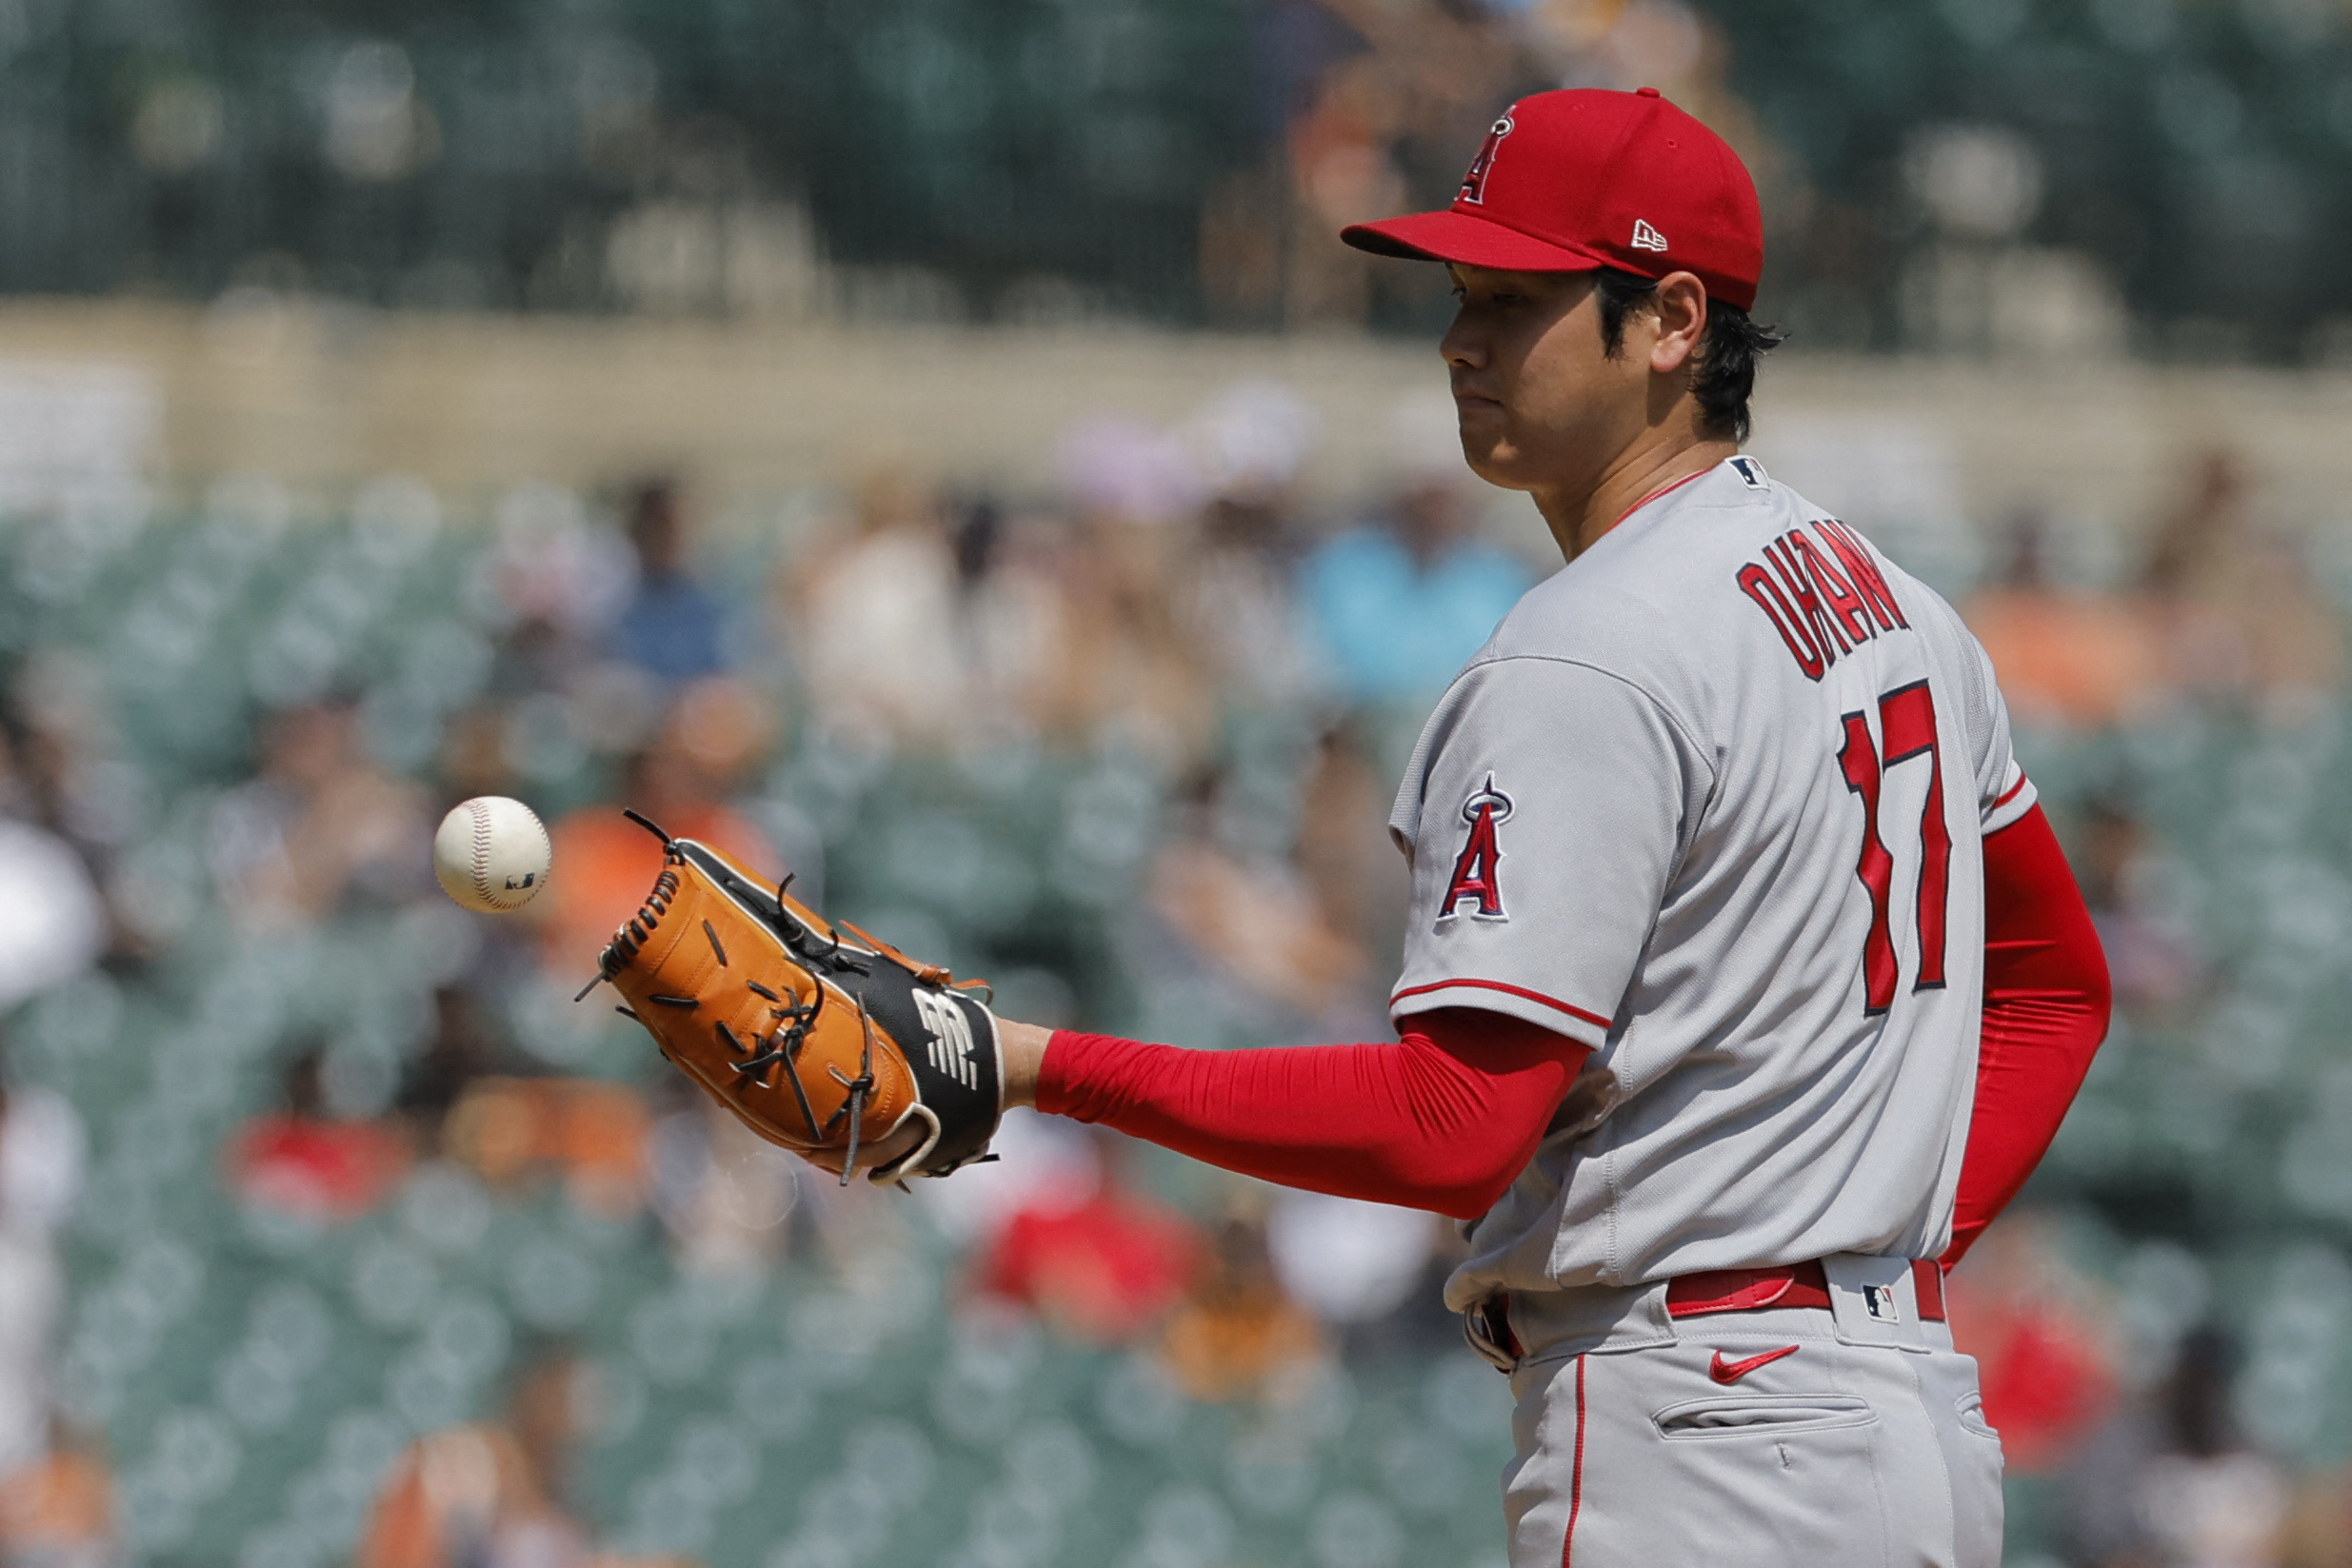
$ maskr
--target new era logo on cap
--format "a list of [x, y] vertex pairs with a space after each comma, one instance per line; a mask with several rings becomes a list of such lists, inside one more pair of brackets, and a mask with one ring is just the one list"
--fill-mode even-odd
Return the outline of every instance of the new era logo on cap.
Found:
[[1504, 271], [1558, 272], [1610, 268], [1655, 279], [1680, 268], [1698, 275], [1710, 295], [1744, 309], [1752, 308], [1763, 260], [1763, 228], [1753, 180], [1731, 149], [1714, 132], [1649, 88], [1631, 92], [1572, 88], [1522, 98], [1489, 127], [1450, 208], [1349, 227], [1341, 236], [1349, 244], [1380, 254], [1438, 260]]

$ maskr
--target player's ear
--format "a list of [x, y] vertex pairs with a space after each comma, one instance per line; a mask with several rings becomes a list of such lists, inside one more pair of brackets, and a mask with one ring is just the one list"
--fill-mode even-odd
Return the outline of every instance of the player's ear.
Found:
[[1658, 374], [1673, 374], [1688, 366], [1698, 354], [1706, 329], [1708, 302], [1704, 285], [1691, 272], [1676, 271], [1660, 280], [1652, 292], [1651, 305], [1658, 333], [1649, 352], [1650, 369]]

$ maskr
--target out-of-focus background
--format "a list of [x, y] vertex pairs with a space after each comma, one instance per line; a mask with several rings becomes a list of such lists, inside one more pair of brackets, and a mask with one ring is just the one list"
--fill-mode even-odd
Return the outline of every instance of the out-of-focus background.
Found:
[[[1432, 343], [1447, 306], [1437, 271], [1345, 250], [1339, 225], [1445, 200], [1499, 107], [1540, 86], [1655, 84], [1723, 131], [1756, 169], [1771, 231], [1762, 314], [1792, 334], [1761, 381], [1758, 454], [1963, 605], [1999, 663], [2020, 740], [2105, 934], [2121, 1001], [2114, 1035], [2041, 1177], [1953, 1280], [1956, 1317], [2008, 1445], [2013, 1563], [2249, 1568], [2352, 1561], [2352, 827], [2342, 615], [2352, 597], [2352, 10], [2342, 0], [674, 0], [0, 1], [0, 1561], [47, 1567], [568, 1568], [585, 1562], [806, 1568], [1496, 1568], [1507, 1396], [1434, 1301], [1457, 1241], [1427, 1216], [1272, 1191], [1114, 1139], [1017, 1114], [1002, 1163], [905, 1196], [818, 1181], [702, 1105], [604, 1003], [569, 1000], [653, 868], [620, 804], [797, 876], [810, 902], [994, 982], [1007, 1013], [1212, 1047], [1381, 1037], [1403, 877], [1382, 827], [1403, 753], [1434, 694], [1524, 588], [1554, 566], [1533, 513], [1463, 471]], [[451, 802], [513, 793], [554, 825], [556, 879], [524, 917], [464, 916], [431, 886], [426, 836]]]

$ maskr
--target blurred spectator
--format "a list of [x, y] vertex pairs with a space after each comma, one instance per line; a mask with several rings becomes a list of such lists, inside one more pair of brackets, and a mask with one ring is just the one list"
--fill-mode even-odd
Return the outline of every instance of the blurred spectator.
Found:
[[1359, 720], [1345, 720], [1325, 728], [1303, 778], [1295, 862], [1325, 924], [1383, 964], [1392, 964], [1410, 890], [1410, 868], [1388, 836], [1387, 822], [1395, 783], [1376, 763], [1366, 726]]
[[2171, 1372], [2149, 1394], [2130, 1404], [2090, 1440], [2068, 1479], [2065, 1525], [2075, 1559], [2093, 1568], [2277, 1568], [2289, 1500], [2287, 1480], [2280, 1466], [2243, 1442], [2235, 1430], [2230, 1409], [2232, 1349], [2222, 1330], [2204, 1326], [2183, 1336]]
[[789, 871], [795, 896], [813, 906], [822, 905], [825, 883], [825, 851], [822, 837], [812, 822], [787, 800], [773, 794], [745, 793], [745, 784], [759, 764], [774, 756], [778, 726], [774, 701], [738, 678], [723, 677], [696, 681], [679, 689], [658, 734], [658, 744], [676, 747], [690, 764], [703, 792], [756, 829], [775, 863], [752, 867], [779, 877]]
[[1365, 325], [1369, 312], [1375, 273], [1373, 260], [1337, 241], [1342, 228], [1393, 214], [1406, 206], [1406, 189], [1388, 149], [1396, 129], [1397, 99], [1385, 62], [1375, 55], [1357, 55], [1327, 69], [1311, 107], [1291, 124], [1286, 139], [1295, 213], [1286, 290], [1286, 322], [1291, 326]]
[[1226, 497], [1212, 503], [1203, 515], [1195, 561], [1170, 584], [1201, 667], [1231, 707], [1261, 710], [1298, 701], [1307, 687], [1307, 669], [1292, 597], [1287, 518], [1275, 501]]
[[964, 716], [965, 665], [959, 631], [959, 572], [935, 496], [899, 473], [872, 476], [857, 493], [847, 539], [816, 554], [797, 587], [787, 623], [815, 710], [822, 721], [853, 734], [869, 733], [879, 723], [888, 738], [937, 742]]
[[48, 1439], [57, 1320], [66, 1297], [66, 1276], [57, 1238], [80, 1194], [86, 1144], [82, 1121], [69, 1102], [55, 1091], [30, 1084], [0, 1088], [0, 1476], [36, 1459]]
[[635, 1213], [645, 1201], [648, 1116], [636, 1091], [627, 1085], [585, 1079], [492, 1077], [474, 1081], [454, 1103], [443, 1126], [442, 1153], [478, 1173], [495, 1190], [512, 1191], [542, 1172], [556, 1177], [575, 1208], [614, 1219]]
[[1266, 1223], [1266, 1241], [1275, 1274], [1286, 1295], [1311, 1311], [1321, 1323], [1339, 1329], [1381, 1320], [1397, 1310], [1424, 1280], [1443, 1222], [1426, 1212], [1302, 1191], [1276, 1193]]
[[108, 926], [105, 903], [82, 861], [66, 840], [33, 823], [24, 813], [30, 805], [23, 782], [12, 769], [13, 747], [0, 735], [0, 951], [8, 954], [8, 963], [0, 967], [0, 1014], [30, 996], [77, 974], [96, 961], [105, 947]]
[[1172, 588], [1192, 566], [1188, 536], [1182, 526], [1142, 522], [1116, 511], [1087, 512], [1066, 555], [1066, 586], [1073, 622], [1071, 663], [1082, 684], [1078, 717], [1089, 729], [1115, 734], [1169, 767], [1180, 767], [1208, 748], [1218, 718], [1209, 676], [1180, 607], [1180, 593]]
[[1289, 490], [1317, 439], [1316, 416], [1295, 391], [1276, 382], [1246, 381], [1226, 387], [1172, 427], [1112, 413], [1075, 421], [1060, 436], [1056, 461], [1078, 521], [1056, 553], [1064, 656], [1060, 726], [1085, 737], [1108, 729], [1172, 768], [1206, 755], [1216, 732], [1219, 698], [1246, 709], [1282, 704], [1299, 696], [1306, 672], [1288, 582]]
[[1363, 51], [1369, 46], [1364, 34], [1345, 20], [1343, 9], [1316, 0], [1266, 0], [1247, 11], [1255, 129], [1268, 140], [1278, 135], [1295, 115], [1311, 106], [1321, 77], [1335, 63]]
[[1173, 831], [1161, 843], [1148, 870], [1149, 911], [1173, 934], [1186, 960], [1223, 982], [1245, 986], [1260, 1010], [1281, 1008], [1290, 1016], [1267, 1020], [1275, 1032], [1327, 1038], [1380, 1020], [1365, 1017], [1369, 963], [1358, 943], [1327, 923], [1313, 889], [1294, 865], [1228, 831], [1226, 776], [1205, 769], [1190, 783]]
[[1005, 540], [1007, 520], [1004, 508], [993, 497], [983, 493], [959, 506], [950, 546], [960, 589], [968, 594], [992, 569]]
[[714, 744], [693, 741], [688, 705], [680, 705], [668, 739], [630, 758], [614, 802], [579, 808], [558, 820], [551, 830], [554, 864], [562, 868], [541, 899], [545, 955], [549, 965], [564, 973], [592, 974], [596, 956], [642, 904], [662, 866], [663, 845], [652, 834], [621, 814], [623, 806], [635, 810], [669, 833], [712, 844], [764, 878], [781, 878], [790, 867], [781, 866], [766, 835], [747, 815], [722, 803], [710, 763]]
[[1419, 1274], [1385, 1313], [1336, 1322], [1342, 1355], [1351, 1362], [1364, 1363], [1449, 1356], [1462, 1344], [1462, 1319], [1445, 1306], [1444, 1290], [1447, 1279], [1468, 1252], [1458, 1224], [1436, 1215], [1421, 1215], [1425, 1223]]
[[1228, 705], [1257, 709], [1295, 702], [1306, 693], [1308, 673], [1293, 596], [1294, 503], [1291, 490], [1320, 434], [1318, 418], [1294, 390], [1279, 383], [1260, 381], [1228, 386], [1189, 417], [1177, 433], [1211, 497], [1199, 515], [1191, 560], [1166, 583], [1193, 648], [1193, 657]]
[[588, 1530], [568, 1503], [573, 1447], [582, 1426], [583, 1373], [568, 1352], [557, 1348], [528, 1361], [512, 1385], [502, 1419], [451, 1427], [418, 1439], [394, 1465], [375, 1503], [353, 1561], [356, 1568], [618, 1568], [627, 1560], [593, 1550]]
[[628, 601], [638, 574], [630, 546], [613, 530], [591, 525], [578, 497], [558, 486], [533, 483], [516, 486], [500, 499], [495, 515], [495, 539], [485, 565], [508, 625], [498, 645], [488, 689], [510, 698], [566, 689], [579, 670], [592, 662]]
[[673, 480], [654, 479], [636, 485], [629, 498], [627, 532], [637, 562], [637, 585], [612, 630], [611, 643], [616, 655], [666, 682], [679, 683], [720, 672], [727, 665], [721, 639], [722, 610], [713, 597], [688, 571], [689, 535], [681, 495]]
[[2001, 1434], [2005, 1463], [2012, 1473], [2038, 1474], [2063, 1466], [2080, 1451], [2083, 1440], [2110, 1410], [2117, 1387], [2103, 1334], [2082, 1303], [2083, 1285], [2063, 1265], [2064, 1251], [2052, 1226], [2032, 1212], [2015, 1212], [1989, 1230], [1947, 1282], [1947, 1304], [1957, 1345], [1978, 1359], [1984, 1419]]
[[1078, 1338], [1105, 1344], [1129, 1343], [1146, 1334], [1166, 1313], [1195, 1276], [1203, 1255], [1200, 1238], [1185, 1217], [1130, 1189], [1123, 1179], [1127, 1155], [1116, 1134], [1096, 1135], [1094, 1166], [1055, 1190], [1036, 1192], [1006, 1223], [977, 1262], [975, 1283], [982, 1293], [1027, 1306], [1047, 1322]]
[[1520, 92], [1561, 84], [1557, 72], [1544, 70], [1527, 53], [1525, 21], [1474, 0], [1420, 0], [1408, 6], [1385, 5], [1376, 0], [1329, 0], [1371, 42], [1384, 66], [1395, 104], [1395, 132], [1390, 154], [1409, 185], [1408, 204], [1442, 205], [1453, 198], [1471, 151], [1493, 112]]
[[1313, 552], [1302, 570], [1301, 593], [1311, 626], [1340, 690], [1355, 701], [1386, 704], [1425, 703], [1443, 689], [1533, 583], [1530, 574], [1514, 557], [1475, 538], [1475, 522], [1457, 479], [1418, 478], [1397, 496], [1381, 523], [1345, 531]]
[[258, 776], [223, 795], [213, 809], [209, 844], [213, 874], [225, 900], [247, 921], [264, 926], [322, 919], [353, 899], [390, 903], [422, 894], [429, 885], [429, 830], [419, 787], [385, 774], [364, 756], [358, 744], [356, 708], [346, 700], [277, 711], [265, 723]]
[[1323, 1344], [1313, 1318], [1286, 1294], [1269, 1254], [1265, 1224], [1255, 1217], [1230, 1216], [1219, 1226], [1207, 1250], [1205, 1267], [1174, 1310], [1160, 1341], [1159, 1357], [1176, 1387], [1198, 1402], [1219, 1402], [1280, 1391], [1286, 1374], [1304, 1371], [1319, 1358]]
[[394, 1110], [409, 1121], [412, 1146], [422, 1149], [437, 1148], [447, 1116], [472, 1082], [488, 1073], [498, 1051], [485, 1027], [475, 995], [460, 985], [438, 986], [432, 995], [433, 1027], [430, 1039], [404, 1073], [395, 1097]]
[[[135, 959], [145, 952], [145, 908], [123, 907], [113, 881], [123, 854], [139, 833], [153, 804], [149, 781], [118, 752], [119, 743], [109, 721], [105, 683], [93, 668], [61, 650], [36, 650], [17, 674], [0, 709], [0, 824], [29, 824], [57, 837], [82, 860], [80, 885], [91, 890], [106, 926], [105, 956]], [[87, 922], [61, 906], [41, 917], [57, 923], [17, 949], [34, 957], [30, 972], [38, 972], [41, 951], [50, 943], [73, 941]], [[71, 898], [75, 877], [60, 869], [69, 885], [36, 894], [10, 888], [0, 905], [18, 912], [38, 912], [40, 901]], [[0, 978], [0, 1012], [12, 1003], [10, 980], [21, 989], [23, 977]], [[0, 848], [0, 866], [19, 857]]]
[[975, 507], [957, 537], [957, 557], [972, 702], [967, 721], [1035, 735], [1061, 736], [1083, 731], [1090, 719], [1091, 682], [1075, 656], [1077, 620], [1071, 600], [1069, 526], [1066, 520], [1038, 512], [998, 516], [984, 529], [974, 525], [985, 508]]
[[1181, 431], [1165, 429], [1128, 413], [1106, 412], [1081, 417], [1065, 426], [1056, 440], [1055, 464], [1062, 492], [1072, 510], [1084, 517], [1108, 516], [1148, 527], [1181, 522], [1208, 500], [1214, 484], [1204, 475], [1199, 454], [1189, 448]]
[[394, 1130], [372, 1121], [333, 1117], [326, 1100], [324, 1053], [314, 1046], [298, 1052], [288, 1063], [280, 1080], [286, 1109], [250, 1119], [232, 1140], [226, 1157], [230, 1186], [242, 1202], [317, 1223], [344, 1223], [373, 1208], [398, 1181], [409, 1162], [409, 1147]]
[[89, 1445], [60, 1435], [38, 1460], [0, 1477], [0, 1560], [14, 1568], [110, 1568], [117, 1560], [112, 1483], [106, 1464]]
[[505, 704], [485, 701], [450, 715], [443, 729], [439, 758], [439, 778], [446, 798], [454, 801], [480, 795], [517, 795], [519, 787], [515, 768], [507, 744], [508, 716]]
[[2182, 504], [2162, 523], [2152, 542], [2143, 583], [2148, 616], [2170, 682], [2185, 693], [2216, 699], [2245, 695], [2333, 692], [2341, 684], [2344, 655], [2340, 619], [2313, 587], [2311, 573], [2293, 542], [2255, 522], [2244, 467], [2233, 453], [2217, 447], [2202, 456]]
[[[1380, 269], [1336, 241], [1342, 227], [1418, 206], [1442, 205], [1452, 197], [1476, 141], [1465, 141], [1465, 127], [1480, 127], [1519, 89], [1563, 84], [1537, 76], [1520, 43], [1521, 28], [1469, 0], [1418, 0], [1393, 5], [1372, 0], [1325, 0], [1319, 8], [1281, 7], [1257, 31], [1260, 71], [1286, 112], [1284, 144], [1292, 212], [1284, 290], [1286, 324], [1363, 326], [1378, 293], [1393, 291], [1409, 299], [1443, 283], [1433, 270]], [[1239, 297], [1246, 288], [1229, 274], [1233, 246], [1213, 246], [1220, 225], [1204, 234], [1204, 266], [1210, 292]]]
[[2112, 725], [2137, 702], [2148, 700], [2162, 680], [2161, 661], [2143, 622], [2128, 604], [2107, 597], [2065, 592], [2049, 582], [2046, 567], [2046, 525], [2040, 514], [2028, 510], [2014, 520], [2008, 560], [1996, 584], [1966, 600], [1963, 616], [1992, 659], [2003, 694], [2019, 723], [2097, 729]]
[[2119, 1004], [2138, 1015], [2156, 1014], [2191, 999], [2205, 978], [2194, 929], [2171, 914], [2159, 900], [2160, 850], [2141, 818], [2122, 797], [2103, 793], [2085, 801], [2076, 865], [2083, 896], [2099, 931]]

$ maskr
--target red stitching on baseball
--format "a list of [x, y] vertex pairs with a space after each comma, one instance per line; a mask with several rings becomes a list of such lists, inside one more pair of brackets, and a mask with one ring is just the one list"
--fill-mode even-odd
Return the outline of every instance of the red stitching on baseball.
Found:
[[466, 803], [473, 822], [472, 875], [476, 894], [487, 902], [497, 903], [488, 880], [488, 867], [489, 849], [489, 813], [486, 804], [478, 800]]

